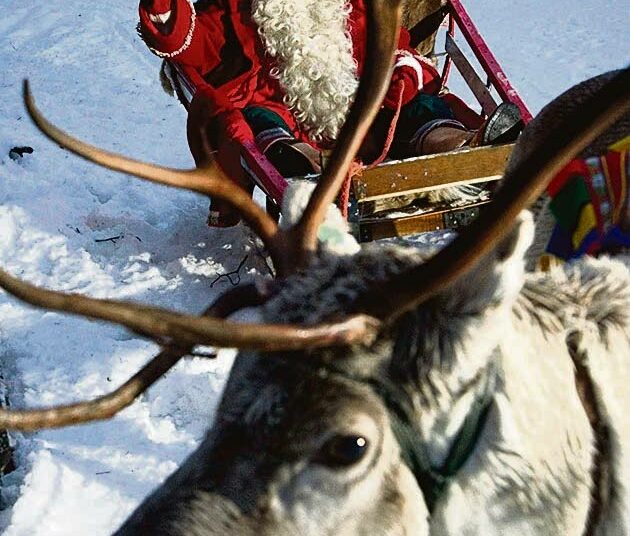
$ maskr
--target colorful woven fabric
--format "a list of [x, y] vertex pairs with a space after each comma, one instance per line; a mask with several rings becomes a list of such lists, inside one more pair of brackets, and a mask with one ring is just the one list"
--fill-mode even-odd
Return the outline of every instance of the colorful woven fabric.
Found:
[[557, 221], [547, 248], [547, 252], [562, 259], [567, 260], [586, 254], [594, 255], [622, 247], [630, 247], [630, 235], [622, 231], [620, 224], [624, 208], [629, 202], [629, 192], [628, 177], [630, 173], [630, 136], [611, 146], [610, 151], [599, 157], [592, 157], [584, 160], [576, 159], [569, 163], [554, 179], [547, 188], [547, 192], [551, 198], [550, 209]]

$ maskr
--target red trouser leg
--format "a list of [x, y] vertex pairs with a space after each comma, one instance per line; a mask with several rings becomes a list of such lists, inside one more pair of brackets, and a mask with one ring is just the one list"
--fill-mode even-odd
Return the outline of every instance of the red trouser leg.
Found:
[[[247, 139], [251, 133], [239, 110], [233, 110], [211, 117], [202, 106], [195, 106], [194, 99], [189, 110], [187, 125], [187, 135], [189, 147], [197, 167], [203, 167], [213, 160], [217, 161], [226, 174], [235, 184], [252, 193], [254, 186], [240, 165], [240, 144], [238, 140], [242, 138]], [[208, 225], [218, 227], [227, 227], [235, 225], [240, 221], [240, 216], [228, 202], [214, 197], [211, 202]]]

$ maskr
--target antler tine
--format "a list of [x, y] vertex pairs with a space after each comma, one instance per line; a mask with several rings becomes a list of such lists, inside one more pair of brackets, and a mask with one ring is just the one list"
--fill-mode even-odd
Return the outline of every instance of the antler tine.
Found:
[[511, 230], [517, 214], [542, 193], [548, 182], [589, 143], [630, 110], [630, 68], [627, 68], [608, 83], [582, 107], [546, 133], [530, 156], [514, 169], [512, 173], [504, 177], [503, 185], [486, 211], [481, 214], [475, 222], [463, 230], [457, 238], [427, 262], [417, 266], [373, 287], [360, 299], [359, 310], [383, 320], [392, 321], [426, 300], [467, 272]]
[[47, 120], [35, 105], [28, 80], [25, 80], [23, 86], [23, 96], [26, 108], [31, 118], [42, 133], [62, 147], [87, 160], [109, 169], [129, 174], [142, 179], [219, 198], [231, 204], [260, 238], [266, 246], [275, 265], [282, 272], [286, 258], [282, 250], [282, 241], [278, 237], [278, 227], [275, 221], [258, 205], [254, 202], [246, 191], [230, 180], [216, 163], [212, 162], [205, 168], [182, 170], [160, 166], [143, 162], [100, 149], [75, 138], [58, 128]]
[[173, 348], [165, 348], [130, 379], [117, 389], [110, 393], [99, 397], [91, 401], [71, 404], [42, 409], [24, 410], [14, 410], [0, 409], [0, 428], [24, 431], [33, 431], [45, 428], [56, 428], [110, 418], [128, 406], [179, 361], [189, 350], [181, 350]]
[[43, 289], [19, 280], [0, 270], [0, 286], [18, 298], [32, 305], [48, 309], [111, 322], [121, 325], [139, 334], [167, 345], [188, 346], [198, 344], [248, 349], [255, 349], [270, 352], [282, 350], [299, 350], [327, 346], [348, 345], [368, 339], [374, 334], [379, 324], [375, 319], [364, 315], [355, 315], [336, 322], [310, 326], [296, 326], [281, 324], [250, 324], [231, 322], [214, 318], [202, 318], [170, 311], [164, 309], [121, 301], [90, 298], [85, 296]]
[[333, 202], [339, 191], [351, 164], [380, 106], [388, 87], [402, 14], [402, 2], [398, 0], [374, 0], [366, 3], [368, 11], [367, 41], [365, 66], [356, 95], [329, 162], [312, 195], [301, 219], [296, 225], [291, 233], [292, 245], [297, 251], [298, 266], [305, 266], [311, 253], [316, 250], [318, 229], [324, 218], [329, 205]]
[[[192, 350], [191, 346], [184, 348], [166, 347], [133, 376], [117, 389], [106, 395], [101, 396], [91, 401], [40, 409], [24, 410], [12, 410], [0, 409], [0, 429], [15, 429], [23, 431], [32, 431], [44, 428], [55, 428], [110, 418], [130, 405], [136, 398], [150, 387], [184, 356]], [[220, 296], [203, 314], [210, 317], [224, 318], [243, 308], [260, 305], [269, 297], [268, 293], [261, 291], [255, 284], [235, 288]]]

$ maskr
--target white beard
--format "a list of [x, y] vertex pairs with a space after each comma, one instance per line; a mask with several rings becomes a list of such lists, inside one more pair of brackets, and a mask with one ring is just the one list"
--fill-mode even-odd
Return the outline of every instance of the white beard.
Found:
[[336, 139], [340, 128], [344, 122], [358, 85], [357, 66], [353, 56], [353, 47], [347, 24], [351, 6], [348, 0], [253, 0], [253, 17], [267, 52], [276, 61], [278, 69], [270, 74], [277, 77], [285, 93], [284, 101], [300, 125], [314, 141], [331, 141]]

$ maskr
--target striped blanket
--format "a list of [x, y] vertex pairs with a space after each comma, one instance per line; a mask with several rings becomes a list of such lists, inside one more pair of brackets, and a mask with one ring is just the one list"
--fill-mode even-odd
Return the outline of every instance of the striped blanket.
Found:
[[547, 188], [547, 192], [551, 199], [549, 207], [555, 219], [556, 224], [547, 248], [547, 253], [564, 260], [568, 260], [586, 254], [595, 255], [602, 252], [612, 251], [622, 247], [630, 247], [630, 234], [620, 226], [629, 202], [630, 146], [630, 135], [619, 142], [610, 147], [608, 152], [601, 156], [573, 160], [557, 175]]

